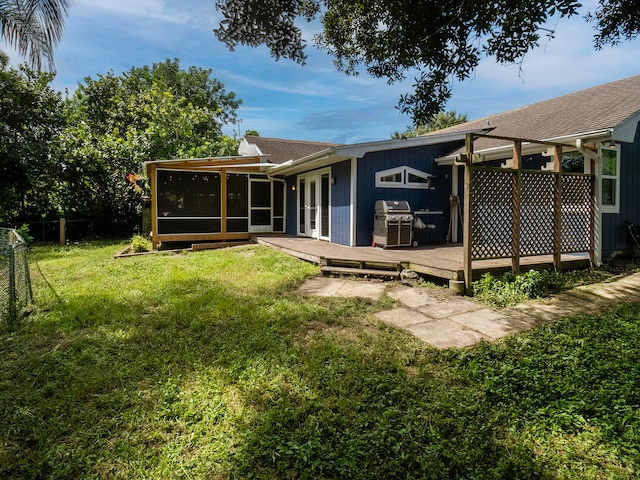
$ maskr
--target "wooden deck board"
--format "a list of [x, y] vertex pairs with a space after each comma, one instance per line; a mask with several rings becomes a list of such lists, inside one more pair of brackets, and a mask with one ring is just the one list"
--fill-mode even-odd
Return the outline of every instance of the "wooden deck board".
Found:
[[[292, 255], [314, 263], [326, 265], [330, 259], [375, 264], [401, 264], [417, 272], [445, 280], [463, 280], [463, 248], [461, 244], [452, 244], [394, 248], [364, 247], [351, 247], [308, 238], [283, 235], [281, 236], [255, 236], [256, 242], [270, 245]], [[511, 258], [473, 261], [473, 276], [475, 280], [486, 272], [494, 272], [498, 274], [511, 270]], [[521, 270], [525, 271], [530, 269], [553, 268], [553, 255], [521, 257]], [[563, 268], [585, 268], [589, 266], [588, 258], [576, 255], [562, 255]]]

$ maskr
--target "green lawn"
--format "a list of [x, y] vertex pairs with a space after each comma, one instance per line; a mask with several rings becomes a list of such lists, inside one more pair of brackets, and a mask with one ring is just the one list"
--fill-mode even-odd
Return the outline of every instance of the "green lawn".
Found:
[[239, 478], [441, 479], [638, 478], [640, 471], [640, 304], [624, 305], [607, 314], [566, 319], [534, 331], [470, 349], [439, 351], [376, 320], [372, 313], [394, 305], [388, 296], [377, 302], [355, 299], [299, 297], [294, 290], [307, 278], [318, 273], [316, 267], [260, 246], [176, 255], [149, 255], [116, 260], [112, 257], [123, 245], [95, 244], [90, 246], [34, 248], [30, 257], [36, 306], [17, 330], [0, 332], [0, 478]]

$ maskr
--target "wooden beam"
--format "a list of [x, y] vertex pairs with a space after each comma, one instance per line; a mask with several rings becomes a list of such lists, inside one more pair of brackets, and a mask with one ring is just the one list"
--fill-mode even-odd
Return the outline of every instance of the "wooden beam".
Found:
[[537, 144], [544, 145], [554, 146], [561, 145], [574, 148], [575, 150], [575, 145], [571, 144], [561, 144], [557, 142], [530, 139], [514, 137], [475, 133], [473, 134], [474, 138], [486, 138], [502, 140], [513, 142], [517, 141], [523, 143]]
[[514, 273], [520, 273], [520, 249], [521, 227], [521, 206], [522, 184], [522, 141], [513, 141], [513, 163], [512, 168], [516, 170], [514, 174], [513, 197], [512, 206], [513, 210], [512, 219], [512, 269]]
[[561, 270], [562, 230], [562, 174], [561, 169], [562, 149], [562, 145], [554, 145], [554, 168], [556, 184], [554, 203], [554, 269], [557, 271]]
[[468, 295], [471, 293], [472, 275], [473, 271], [472, 266], [472, 250], [471, 211], [473, 199], [471, 190], [473, 177], [473, 167], [472, 162], [474, 137], [473, 134], [466, 134], [466, 155], [467, 161], [465, 165], [464, 188], [464, 210], [463, 215], [464, 219], [463, 236], [463, 265], [465, 286], [465, 290]]
[[220, 233], [188, 233], [184, 234], [163, 234], [156, 237], [157, 241], [170, 242], [201, 242], [225, 241], [244, 240], [249, 240], [253, 234], [249, 233], [228, 233], [224, 234]]
[[158, 237], [157, 206], [158, 197], [157, 191], [156, 164], [150, 164], [147, 168], [148, 181], [149, 181], [151, 189], [151, 232], [152, 248], [157, 250], [158, 242]]
[[584, 158], [590, 162], [590, 212], [589, 219], [590, 217], [589, 225], [590, 247], [589, 256], [591, 267], [593, 267], [599, 261], [596, 257], [596, 245], [595, 241], [596, 237], [596, 230], [597, 226], [596, 215], [598, 215], [596, 185], [596, 180], [595, 171], [596, 165], [594, 160], [591, 160]]
[[[220, 176], [221, 174], [221, 232], [224, 237], [227, 232], [227, 224], [226, 220], [227, 214], [227, 173], [226, 169], [221, 169]], [[250, 179], [247, 177], [248, 181]], [[250, 181], [248, 185], [250, 186]]]

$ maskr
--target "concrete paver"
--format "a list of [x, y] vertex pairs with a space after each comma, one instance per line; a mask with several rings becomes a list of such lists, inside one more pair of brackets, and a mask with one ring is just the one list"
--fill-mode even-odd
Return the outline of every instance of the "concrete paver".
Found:
[[[584, 286], [544, 299], [533, 300], [508, 308], [497, 310], [491, 309], [469, 298], [455, 296], [439, 291], [405, 286], [388, 290], [388, 295], [401, 303], [401, 307], [377, 313], [379, 319], [390, 325], [407, 330], [420, 339], [438, 348], [458, 348], [472, 345], [482, 340], [491, 341], [513, 333], [525, 331], [537, 325], [550, 323], [561, 318], [613, 306], [617, 303], [628, 301], [640, 301], [640, 272], [618, 279], [613, 282]], [[356, 296], [378, 300], [388, 284], [323, 277], [317, 277], [310, 280], [299, 289], [299, 293], [306, 295], [331, 296]]]
[[450, 317], [459, 314], [478, 310], [484, 307], [476, 301], [468, 299], [464, 297], [452, 296], [437, 304], [426, 305], [419, 308], [420, 312], [434, 319], [438, 319]]
[[488, 338], [474, 330], [468, 329], [461, 325], [448, 319], [440, 319], [418, 324], [410, 325], [405, 328], [411, 332], [418, 338], [438, 348], [467, 347], [475, 344], [483, 339], [488, 340]]
[[429, 321], [430, 319], [419, 313], [414, 310], [402, 307], [390, 310], [379, 312], [375, 315], [383, 321], [396, 327], [403, 328], [413, 325]]
[[358, 297], [378, 300], [387, 286], [382, 283], [376, 283], [365, 281], [348, 280], [340, 278], [320, 277], [314, 277], [306, 282], [298, 289], [298, 293], [303, 295], [329, 297]]
[[432, 305], [437, 304], [441, 301], [442, 295], [437, 295], [436, 293], [426, 289], [407, 287], [396, 289], [388, 292], [389, 296], [399, 301], [410, 308], [418, 308], [427, 305]]
[[511, 317], [500, 312], [487, 308], [482, 309], [449, 317], [450, 320], [464, 326], [465, 327], [479, 332], [483, 335], [492, 339], [496, 339], [514, 333], [520, 332], [531, 328], [532, 324], [526, 321], [522, 318]]

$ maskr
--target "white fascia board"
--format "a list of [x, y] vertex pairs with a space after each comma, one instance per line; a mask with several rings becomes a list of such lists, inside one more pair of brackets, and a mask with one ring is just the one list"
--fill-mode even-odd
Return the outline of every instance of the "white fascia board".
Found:
[[401, 139], [394, 139], [341, 146], [336, 148], [336, 152], [342, 156], [362, 158], [366, 153], [401, 149], [413, 147], [430, 145], [465, 140], [467, 132], [457, 132], [455, 133], [426, 135]]
[[394, 139], [379, 141], [332, 147], [302, 158], [281, 164], [272, 168], [271, 172], [275, 175], [288, 175], [319, 168], [352, 158], [362, 158], [365, 154], [370, 152], [394, 150], [464, 140], [467, 133], [479, 133], [475, 130], [471, 132], [460, 132], [444, 134], [435, 134], [423, 136], [412, 137], [404, 139]]
[[319, 154], [326, 152], [322, 155], [316, 154], [296, 160], [290, 160], [284, 163], [273, 166], [270, 171], [270, 175], [276, 175], [283, 176], [306, 172], [326, 167], [341, 161], [349, 159], [349, 157], [345, 157], [341, 155], [336, 155], [334, 151], [324, 151]]

